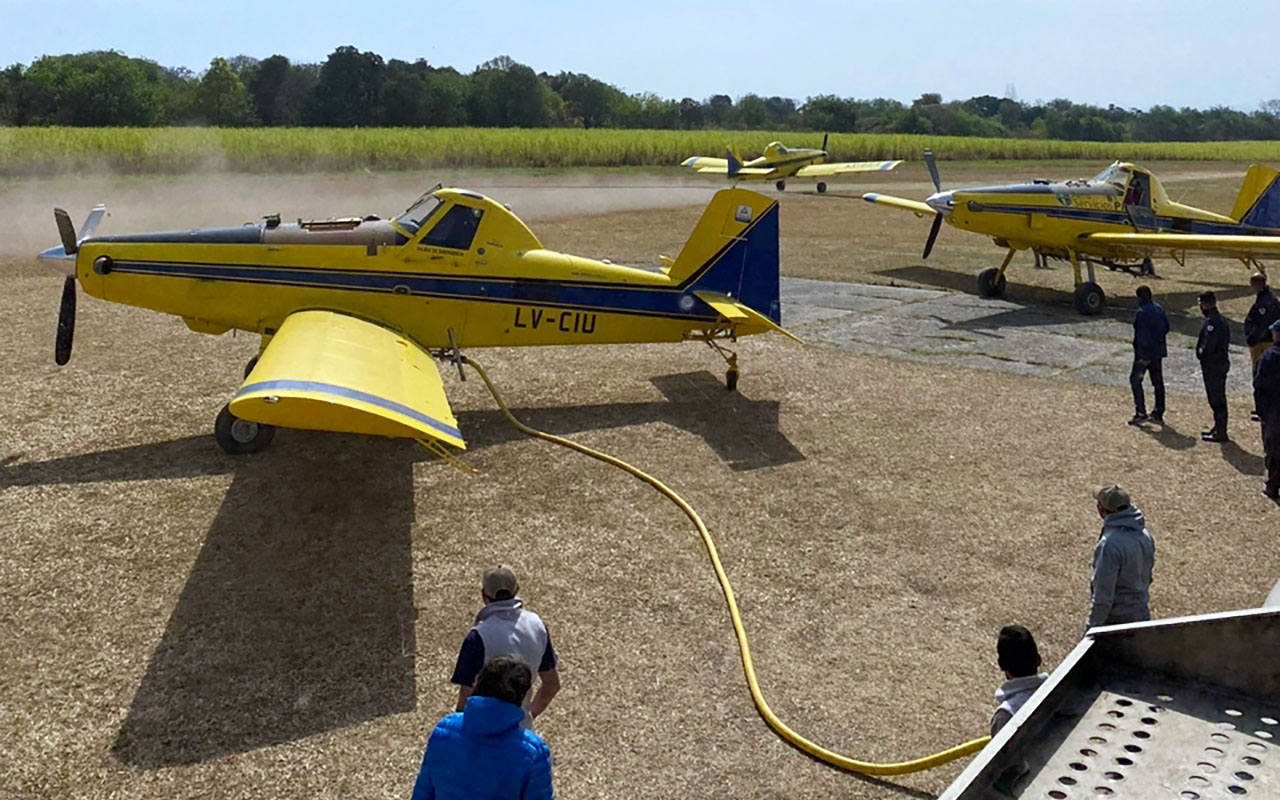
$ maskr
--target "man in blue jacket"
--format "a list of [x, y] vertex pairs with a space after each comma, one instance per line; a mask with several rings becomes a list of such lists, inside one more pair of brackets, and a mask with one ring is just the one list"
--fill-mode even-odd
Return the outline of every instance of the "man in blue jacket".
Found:
[[[1257, 296], [1244, 321], [1244, 334], [1251, 357], [1251, 369], [1256, 370], [1259, 359], [1272, 346], [1272, 335], [1270, 328], [1273, 323], [1280, 320], [1280, 302], [1270, 290], [1265, 273], [1256, 273], [1251, 277], [1250, 286]], [[1260, 420], [1260, 411], [1255, 407], [1252, 417], [1255, 422]]]
[[1201, 432], [1201, 440], [1223, 443], [1229, 441], [1227, 428], [1228, 418], [1228, 406], [1226, 392], [1226, 384], [1230, 366], [1229, 350], [1230, 334], [1227, 322], [1218, 311], [1215, 292], [1206, 291], [1199, 294], [1199, 306], [1205, 318], [1196, 346], [1196, 354], [1200, 362], [1207, 398], [1214, 417], [1213, 427]]
[[[1144, 284], [1136, 289], [1139, 306], [1134, 319], [1134, 359], [1130, 377], [1130, 383], [1134, 397], [1135, 413], [1129, 423], [1137, 426], [1148, 419], [1162, 425], [1165, 408], [1165, 387], [1163, 379], [1162, 362], [1167, 355], [1166, 336], [1169, 330], [1169, 323], [1162, 307], [1153, 301], [1151, 289]], [[1149, 418], [1146, 412], [1143, 384], [1143, 375], [1149, 371], [1154, 391], [1154, 408]]]
[[532, 671], [524, 664], [510, 657], [500, 656], [489, 661], [480, 672], [463, 710], [444, 717], [435, 727], [429, 739], [412, 795], [413, 800], [553, 800], [549, 749], [537, 734], [520, 726], [526, 715], [521, 705], [532, 684]]
[[1265, 495], [1275, 501], [1280, 501], [1280, 319], [1268, 326], [1273, 343], [1258, 359], [1253, 379], [1254, 399], [1262, 425], [1262, 434], [1267, 480], [1263, 490]]

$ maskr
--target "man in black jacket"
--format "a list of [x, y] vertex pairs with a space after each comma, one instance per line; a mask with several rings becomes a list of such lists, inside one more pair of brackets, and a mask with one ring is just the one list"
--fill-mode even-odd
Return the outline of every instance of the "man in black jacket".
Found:
[[1258, 360], [1253, 380], [1255, 406], [1262, 422], [1262, 435], [1267, 478], [1263, 493], [1273, 500], [1280, 501], [1280, 319], [1271, 324], [1269, 334], [1274, 342]]
[[[1165, 389], [1162, 370], [1162, 363], [1167, 354], [1166, 336], [1169, 331], [1169, 322], [1161, 306], [1153, 301], [1151, 289], [1145, 284], [1136, 289], [1139, 306], [1133, 322], [1134, 332], [1133, 344], [1134, 358], [1130, 379], [1136, 412], [1128, 424], [1139, 425], [1148, 419], [1162, 425], [1165, 408]], [[1143, 384], [1143, 375], [1149, 371], [1154, 390], [1154, 406], [1150, 417], [1146, 414]]]
[[[1246, 344], [1250, 351], [1252, 368], [1256, 370], [1257, 362], [1272, 343], [1272, 336], [1269, 328], [1273, 322], [1280, 320], [1280, 302], [1268, 287], [1266, 275], [1260, 272], [1251, 276], [1250, 283], [1251, 287], [1256, 294], [1256, 299], [1246, 317], [1244, 323], [1244, 332]], [[1255, 421], [1259, 419], [1259, 411], [1255, 408], [1253, 416]]]
[[1196, 353], [1200, 363], [1208, 401], [1213, 412], [1214, 422], [1211, 428], [1201, 433], [1202, 440], [1214, 442], [1225, 442], [1229, 440], [1227, 431], [1228, 413], [1226, 394], [1226, 382], [1230, 367], [1229, 356], [1230, 332], [1226, 322], [1217, 309], [1215, 292], [1207, 291], [1199, 294], [1199, 305], [1205, 319], [1200, 332], [1196, 348]]

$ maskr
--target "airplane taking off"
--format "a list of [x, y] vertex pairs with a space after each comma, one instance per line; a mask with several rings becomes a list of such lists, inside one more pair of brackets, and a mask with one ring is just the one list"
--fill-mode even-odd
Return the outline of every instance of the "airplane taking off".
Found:
[[93, 236], [106, 209], [96, 206], [77, 234], [66, 211], [54, 209], [62, 243], [39, 256], [67, 264], [54, 358], [60, 366], [69, 362], [75, 323], [76, 280], [90, 296], [180, 316], [191, 330], [216, 335], [235, 329], [262, 335], [261, 350], [245, 368], [243, 384], [217, 416], [214, 438], [230, 454], [260, 452], [270, 444], [275, 426], [412, 438], [445, 455], [441, 443], [466, 448], [431, 357], [453, 361], [462, 373], [462, 347], [703, 341], [726, 360], [728, 389], [737, 388], [737, 357], [720, 342], [767, 331], [786, 333], [780, 326], [778, 202], [739, 188], [717, 191], [679, 254], [656, 269], [622, 266], [547, 250], [519, 218], [503, 205], [475, 192], [437, 186], [392, 220], [370, 216], [284, 224], [273, 214], [259, 224], [191, 231]]
[[920, 217], [934, 216], [922, 257], [929, 258], [943, 220], [960, 229], [991, 237], [997, 246], [1008, 249], [1000, 267], [983, 269], [977, 276], [978, 293], [991, 298], [1005, 295], [1005, 273], [1016, 251], [1031, 249], [1038, 259], [1055, 258], [1071, 263], [1075, 282], [1074, 305], [1081, 314], [1098, 314], [1105, 308], [1105, 296], [1096, 279], [1095, 264], [1131, 272], [1138, 265], [1142, 274], [1153, 274], [1152, 258], [1169, 258], [1183, 265], [1189, 253], [1235, 258], [1256, 269], [1265, 270], [1260, 260], [1280, 253], [1280, 172], [1262, 165], [1250, 166], [1230, 215], [1223, 215], [1171, 201], [1156, 177], [1143, 167], [1117, 161], [1091, 179], [1054, 182], [1039, 179], [1029, 183], [943, 191], [932, 151], [923, 154], [937, 192], [922, 202], [873, 193], [862, 195], [869, 202], [910, 211]]
[[[824, 135], [822, 148], [789, 148], [776, 141], [766, 147], [762, 155], [745, 163], [735, 149], [730, 149], [726, 158], [704, 157], [691, 157], [682, 162], [682, 166], [695, 169], [698, 173], [722, 175], [735, 180], [774, 180], [778, 191], [785, 190], [786, 178], [821, 178], [853, 173], [892, 170], [901, 164], [902, 160], [858, 162], [840, 162], [826, 163], [828, 135]], [[820, 180], [816, 185], [817, 193], [825, 193], [827, 186], [826, 182]]]

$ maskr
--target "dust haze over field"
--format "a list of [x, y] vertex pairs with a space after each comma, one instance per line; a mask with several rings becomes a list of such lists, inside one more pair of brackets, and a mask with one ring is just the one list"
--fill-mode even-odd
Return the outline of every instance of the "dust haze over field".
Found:
[[[230, 458], [215, 448], [209, 429], [257, 345], [255, 337], [194, 335], [177, 319], [81, 297], [73, 362], [59, 370], [50, 357], [60, 278], [30, 255], [58, 241], [49, 207], [61, 204], [78, 220], [98, 200], [114, 211], [102, 232], [233, 224], [279, 210], [286, 218], [396, 212], [445, 174], [96, 178], [0, 184], [0, 212], [16, 222], [0, 247], [0, 318], [6, 319], [5, 402], [0, 408], [0, 636], [8, 656], [0, 665], [0, 786], [27, 797], [407, 796], [429, 727], [453, 706], [448, 671], [476, 606], [478, 572], [497, 559], [516, 564], [530, 605], [551, 623], [566, 687], [537, 727], [553, 749], [557, 795], [569, 799], [634, 797], [869, 798], [932, 797], [963, 765], [881, 782], [832, 771], [796, 752], [770, 733], [750, 705], [722, 598], [695, 532], [667, 501], [613, 469], [520, 436], [500, 417], [479, 381], [440, 370], [478, 474], [468, 477], [409, 443], [283, 430], [260, 457]], [[1200, 397], [1173, 397], [1167, 430], [1145, 433], [1127, 426], [1128, 389], [895, 361], [761, 336], [738, 343], [743, 376], [738, 395], [723, 391], [721, 361], [698, 345], [476, 351], [522, 419], [631, 460], [681, 491], [708, 521], [738, 595], [765, 695], [783, 720], [822, 745], [871, 761], [918, 757], [985, 732], [995, 685], [994, 634], [1006, 622], [1030, 626], [1050, 667], [1076, 644], [1087, 608], [1087, 561], [1098, 527], [1088, 489], [1111, 479], [1129, 488], [1158, 541], [1153, 613], [1168, 616], [1255, 606], [1277, 576], [1276, 508], [1259, 497], [1260, 448], [1241, 395], [1233, 395], [1232, 446], [1205, 445], [1194, 437], [1208, 413]], [[895, 176], [834, 186], [825, 198], [791, 185], [780, 197], [784, 274], [971, 291], [974, 272], [1000, 258], [991, 243], [946, 227], [928, 264], [918, 258], [929, 222], [864, 204], [856, 195], [877, 188], [915, 198], [931, 186], [914, 163]], [[679, 248], [716, 183], [662, 175], [473, 173], [457, 181], [510, 203], [549, 247], [647, 265]], [[1230, 314], [1247, 305], [1246, 271], [1232, 262], [1194, 261], [1184, 269], [1162, 261], [1154, 289], [1176, 310], [1203, 285], [1222, 289]], [[1212, 163], [1154, 169], [1179, 175], [1186, 202], [1228, 208], [1244, 168]], [[1095, 163], [1045, 166], [942, 165], [944, 187], [1097, 172]], [[1016, 264], [1008, 294], [1029, 303], [1070, 304], [1070, 273]], [[1133, 277], [1102, 272], [1103, 288], [1120, 303], [1132, 296]]]

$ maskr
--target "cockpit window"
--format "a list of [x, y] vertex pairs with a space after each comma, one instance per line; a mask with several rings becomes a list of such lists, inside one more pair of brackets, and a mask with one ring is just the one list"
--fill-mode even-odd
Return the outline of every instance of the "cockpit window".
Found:
[[1130, 172], [1128, 168], [1120, 166], [1118, 163], [1114, 163], [1090, 180], [1093, 183], [1108, 183], [1122, 190], [1126, 187], [1130, 178]]
[[775, 150], [778, 154], [783, 155], [787, 154], [788, 152], [787, 148], [780, 144], [775, 144]]
[[395, 219], [396, 224], [408, 235], [413, 235], [443, 206], [443, 202], [428, 193], [424, 195], [408, 209]]
[[459, 250], [468, 250], [471, 245], [484, 212], [483, 210], [462, 205], [454, 205], [423, 238], [422, 243], [438, 247]]

